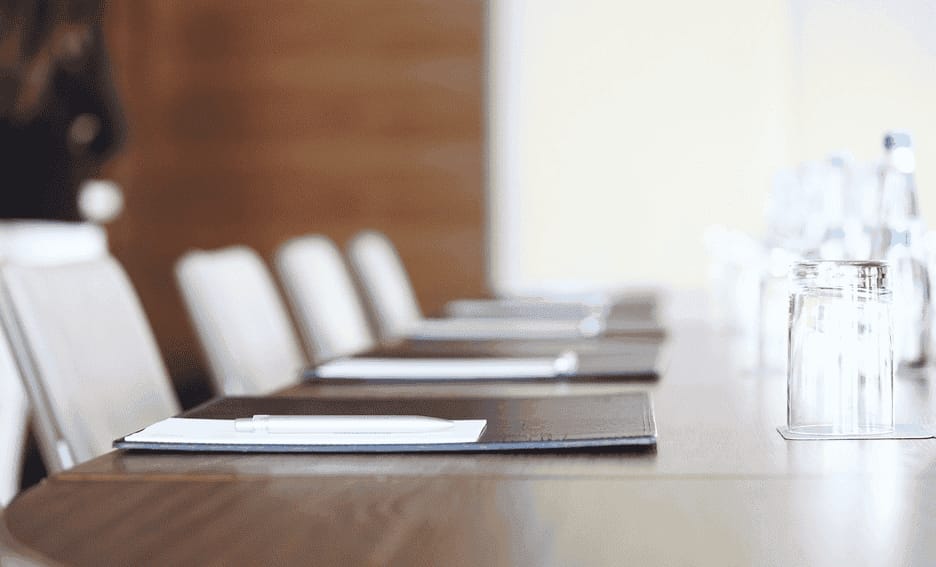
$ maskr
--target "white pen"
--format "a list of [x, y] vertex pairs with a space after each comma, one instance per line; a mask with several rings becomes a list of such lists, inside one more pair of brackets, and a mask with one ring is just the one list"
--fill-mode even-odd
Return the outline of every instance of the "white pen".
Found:
[[235, 420], [235, 430], [239, 432], [274, 433], [343, 434], [429, 433], [447, 430], [455, 426], [452, 421], [433, 417], [393, 415], [319, 415], [307, 416], [285, 415], [280, 416], [266, 415], [255, 415], [251, 418], [239, 418]]

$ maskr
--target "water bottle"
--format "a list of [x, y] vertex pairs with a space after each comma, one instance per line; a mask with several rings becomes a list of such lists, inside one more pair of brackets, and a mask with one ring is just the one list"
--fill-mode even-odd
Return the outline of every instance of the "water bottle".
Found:
[[929, 341], [930, 289], [924, 242], [926, 230], [919, 212], [914, 176], [915, 158], [910, 135], [900, 131], [887, 133], [884, 138], [885, 155], [879, 172], [878, 209], [877, 228], [872, 248], [873, 258], [889, 263], [889, 275], [893, 294], [894, 346], [895, 362], [908, 366], [918, 367], [926, 364]]

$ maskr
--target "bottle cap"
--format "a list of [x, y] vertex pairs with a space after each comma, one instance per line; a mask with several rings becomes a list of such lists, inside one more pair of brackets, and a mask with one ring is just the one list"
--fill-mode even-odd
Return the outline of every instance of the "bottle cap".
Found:
[[912, 139], [910, 134], [905, 131], [892, 131], [886, 133], [884, 139], [884, 146], [888, 154], [890, 163], [899, 173], [908, 174], [912, 174], [915, 169], [915, 158], [912, 146]]
[[912, 137], [909, 132], [903, 131], [890, 131], [885, 134], [884, 139], [884, 148], [888, 150], [892, 150], [896, 148], [905, 147], [909, 148], [912, 147]]

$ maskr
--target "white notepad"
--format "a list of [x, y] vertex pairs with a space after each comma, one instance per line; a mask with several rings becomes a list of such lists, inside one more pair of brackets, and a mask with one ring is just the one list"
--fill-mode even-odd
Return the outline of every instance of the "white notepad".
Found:
[[428, 319], [421, 320], [406, 333], [407, 338], [421, 340], [510, 340], [519, 339], [546, 340], [550, 339], [561, 340], [570, 340], [598, 336], [603, 330], [602, 322], [597, 318], [587, 317], [580, 320], [555, 320], [512, 318], [462, 318]]
[[[237, 431], [235, 427], [235, 420], [222, 419], [167, 418], [131, 435], [126, 436], [125, 441], [141, 443], [231, 445], [256, 445], [271, 446], [284, 445], [400, 445], [465, 443], [477, 442], [486, 427], [486, 420], [451, 420], [452, 427], [441, 431], [413, 433], [278, 433]], [[372, 416], [361, 416], [365, 419]]]
[[552, 357], [505, 358], [357, 358], [353, 357], [337, 359], [316, 367], [315, 374], [318, 378], [335, 379], [412, 380], [507, 379], [548, 379], [575, 374], [578, 366], [578, 356], [572, 351]]

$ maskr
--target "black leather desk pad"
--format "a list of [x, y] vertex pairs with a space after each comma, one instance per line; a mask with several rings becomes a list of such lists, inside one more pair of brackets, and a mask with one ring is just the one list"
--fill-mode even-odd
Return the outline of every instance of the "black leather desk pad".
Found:
[[433, 398], [335, 399], [230, 397], [216, 400], [184, 413], [183, 417], [217, 419], [247, 418], [257, 414], [284, 415], [420, 415], [449, 419], [487, 419], [487, 426], [478, 442], [471, 443], [400, 445], [227, 445], [129, 442], [124, 439], [115, 440], [114, 447], [123, 449], [195, 452], [260, 452], [341, 453], [485, 452], [574, 451], [586, 450], [619, 451], [652, 450], [656, 444], [656, 427], [650, 395], [644, 391], [618, 394], [554, 396], [531, 398]]

